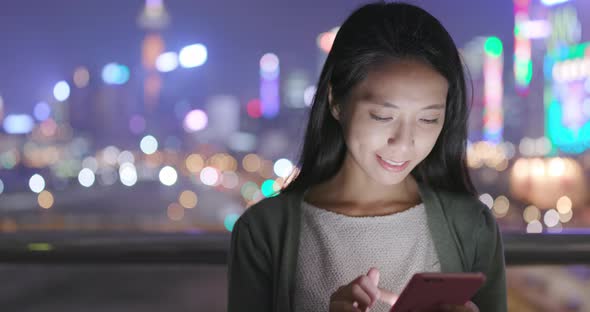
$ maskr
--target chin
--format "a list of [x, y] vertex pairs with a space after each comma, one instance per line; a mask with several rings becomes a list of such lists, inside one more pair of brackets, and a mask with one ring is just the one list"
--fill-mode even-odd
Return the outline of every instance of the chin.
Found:
[[407, 178], [408, 174], [404, 172], [403, 173], [391, 174], [384, 173], [386, 174], [381, 173], [376, 177], [373, 179], [376, 181], [380, 184], [386, 186], [396, 185], [401, 183]]

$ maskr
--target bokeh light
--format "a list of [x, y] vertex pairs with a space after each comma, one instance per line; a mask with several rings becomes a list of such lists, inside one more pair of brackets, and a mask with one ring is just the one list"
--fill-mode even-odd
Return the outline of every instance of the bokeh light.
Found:
[[484, 49], [487, 54], [494, 57], [498, 57], [502, 55], [503, 47], [501, 40], [497, 37], [491, 36], [493, 37], [488, 37], [485, 43]]
[[45, 188], [46, 184], [44, 179], [42, 176], [38, 174], [34, 174], [29, 180], [29, 187], [34, 193], [38, 193], [42, 192]]
[[224, 153], [220, 153], [212, 156], [208, 161], [208, 165], [217, 169], [220, 171], [233, 171], [237, 170], [237, 162], [234, 157], [228, 154]]
[[51, 114], [51, 109], [49, 105], [45, 102], [40, 102], [35, 105], [33, 114], [35, 118], [39, 121], [43, 121], [49, 118]]
[[197, 195], [193, 192], [189, 190], [184, 190], [179, 196], [179, 203], [185, 208], [190, 209], [195, 208], [198, 202], [198, 198]]
[[338, 29], [338, 27], [335, 28], [327, 32], [323, 32], [318, 35], [316, 39], [317, 46], [325, 53], [329, 53], [333, 45]]
[[68, 99], [70, 95], [70, 88], [69, 84], [65, 81], [60, 81], [54, 86], [53, 93], [54, 96], [57, 101], [64, 101]]
[[187, 168], [189, 172], [193, 173], [197, 173], [201, 171], [203, 168], [205, 164], [205, 162], [202, 156], [198, 154], [192, 154], [187, 157], [187, 158], [185, 162]]
[[148, 136], [144, 136], [140, 142], [140, 148], [142, 152], [148, 155], [152, 154], [156, 152], [158, 148], [158, 142], [157, 140], [154, 136], [150, 135], [146, 135]]
[[526, 223], [530, 223], [536, 220], [539, 221], [541, 218], [541, 211], [537, 207], [533, 205], [529, 205], [524, 209], [523, 214], [523, 219], [524, 219]]
[[212, 167], [206, 167], [201, 170], [200, 175], [201, 182], [206, 185], [211, 186], [218, 184], [219, 180], [219, 175], [218, 170]]
[[125, 84], [129, 80], [130, 76], [130, 72], [127, 66], [116, 63], [109, 63], [103, 67], [102, 76], [103, 81], [107, 84], [120, 85]]
[[553, 227], [557, 225], [560, 221], [559, 213], [554, 209], [549, 209], [551, 210], [546, 211], [544, 217], [544, 222], [547, 227]]
[[224, 220], [224, 225], [227, 230], [231, 232], [232, 232], [235, 224], [239, 218], [240, 217], [239, 215], [234, 213], [227, 214]]
[[180, 65], [185, 68], [192, 68], [196, 67], [201, 66], [207, 61], [208, 54], [207, 49], [203, 44], [195, 44], [184, 47], [180, 50], [179, 57]]
[[545, 165], [544, 161], [542, 159], [538, 158], [533, 158], [530, 163], [531, 169], [531, 175], [535, 177], [542, 177], [546, 174]]
[[84, 168], [79, 172], [78, 176], [78, 180], [81, 185], [85, 187], [90, 187], [94, 184], [95, 180], [95, 175], [93, 171], [88, 168]]
[[572, 209], [572, 203], [571, 199], [567, 196], [563, 196], [559, 198], [556, 205], [557, 211], [561, 214], [565, 214], [569, 213]]
[[493, 210], [496, 216], [501, 217], [505, 216], [508, 213], [510, 205], [507, 197], [502, 195], [502, 196], [497, 197], [493, 205]]
[[34, 126], [34, 121], [32, 117], [28, 115], [24, 114], [10, 114], [5, 117], [3, 121], [3, 127], [7, 134], [25, 134], [31, 132]]
[[262, 183], [261, 188], [262, 195], [265, 197], [271, 197], [272, 195], [276, 195], [275, 184], [276, 183], [275, 180], [269, 179], [267, 180], [266, 180]]
[[119, 171], [119, 176], [122, 184], [126, 186], [132, 186], [136, 184], [138, 179], [137, 171], [135, 167], [132, 163], [125, 163], [120, 166]]
[[178, 66], [179, 65], [178, 54], [174, 52], [168, 52], [161, 54], [156, 60], [156, 67], [158, 71], [163, 72], [169, 72], [175, 70]]
[[292, 172], [293, 168], [293, 165], [291, 161], [283, 158], [276, 161], [273, 167], [274, 171], [275, 174], [280, 177], [285, 178], [289, 176]]
[[170, 220], [177, 221], [181, 221], [184, 217], [185, 213], [184, 209], [180, 204], [176, 203], [173, 203], [168, 206], [167, 210], [167, 214]]
[[202, 130], [207, 126], [208, 118], [205, 112], [201, 110], [197, 109], [189, 112], [186, 116], [184, 120], [184, 127], [187, 132], [194, 132]]
[[280, 84], [279, 73], [280, 73], [278, 56], [272, 53], [268, 53], [263, 55], [260, 61], [260, 90], [259, 92], [262, 116], [268, 119], [274, 118], [279, 114], [280, 106]]
[[534, 220], [528, 224], [526, 228], [526, 232], [529, 233], [533, 234], [542, 233], [543, 231], [543, 226], [541, 222], [537, 220]]
[[272, 80], [277, 78], [279, 71], [279, 59], [277, 55], [272, 53], [266, 53], [261, 57], [260, 62], [260, 70], [261, 76], [265, 79]]
[[0, 193], [1, 195], [4, 191], [4, 183], [0, 178]]
[[248, 154], [243, 158], [242, 163], [242, 165], [245, 170], [252, 173], [257, 171], [260, 169], [261, 165], [261, 159], [255, 154]]
[[45, 209], [47, 209], [51, 208], [54, 204], [54, 197], [52, 193], [46, 190], [40, 192], [37, 199], [39, 206]]
[[261, 103], [260, 99], [251, 99], [247, 104], [247, 113], [251, 118], [255, 118], [256, 119], [261, 117], [262, 115], [262, 110]]
[[487, 193], [485, 193], [479, 196], [479, 200], [482, 202], [491, 209], [493, 205], [494, 201], [493, 197], [489, 194]]
[[176, 183], [178, 179], [178, 175], [176, 171], [173, 167], [169, 166], [165, 166], [160, 170], [159, 175], [159, 179], [161, 183], [167, 186], [171, 186], [175, 184]]
[[566, 223], [572, 220], [573, 216], [573, 210], [570, 210], [565, 213], [560, 213], [559, 216], [560, 222], [565, 223]]
[[254, 195], [259, 189], [256, 183], [249, 181], [243, 184], [240, 191], [244, 199], [249, 202], [253, 200], [254, 196]]
[[78, 88], [82, 88], [86, 87], [89, 83], [90, 78], [90, 74], [87, 68], [86, 68], [82, 66], [77, 68], [74, 72], [73, 79], [74, 83]]
[[561, 158], [553, 158], [549, 161], [548, 168], [548, 175], [552, 177], [558, 177], [562, 176], [565, 172], [566, 168], [565, 161]]

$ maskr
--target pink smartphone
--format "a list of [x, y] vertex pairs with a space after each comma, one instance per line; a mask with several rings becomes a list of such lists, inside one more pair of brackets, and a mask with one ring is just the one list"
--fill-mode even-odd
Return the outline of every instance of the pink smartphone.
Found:
[[469, 301], [483, 284], [486, 278], [483, 273], [416, 273], [408, 283], [389, 312], [408, 312], [417, 309], [424, 309], [434, 307], [443, 304], [449, 304], [462, 305]]

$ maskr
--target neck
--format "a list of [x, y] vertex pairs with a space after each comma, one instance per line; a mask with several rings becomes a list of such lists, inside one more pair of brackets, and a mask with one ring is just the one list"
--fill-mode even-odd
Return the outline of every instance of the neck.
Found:
[[418, 191], [418, 185], [415, 179], [409, 174], [401, 183], [390, 185], [382, 185], [372, 179], [359, 169], [357, 164], [347, 155], [342, 167], [334, 177], [324, 183], [311, 187], [307, 195], [306, 200], [319, 206], [328, 207], [348, 207], [349, 209], [362, 210], [374, 209], [380, 211], [402, 211], [419, 203], [420, 199]]

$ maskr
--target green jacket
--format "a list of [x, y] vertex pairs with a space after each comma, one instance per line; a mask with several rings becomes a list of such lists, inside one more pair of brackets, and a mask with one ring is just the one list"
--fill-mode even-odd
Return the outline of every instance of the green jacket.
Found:
[[[293, 312], [294, 280], [300, 232], [301, 205], [304, 193], [294, 193], [282, 193], [277, 196], [265, 199], [249, 208], [234, 225], [228, 262], [228, 312], [249, 311], [263, 312], [270, 311]], [[485, 283], [472, 300], [482, 312], [493, 311], [507, 311], [507, 301], [503, 247], [498, 226], [488, 207], [473, 196], [434, 190], [424, 184], [419, 183], [420, 196], [426, 208], [429, 227], [435, 244], [442, 272], [483, 272], [487, 278]]]

